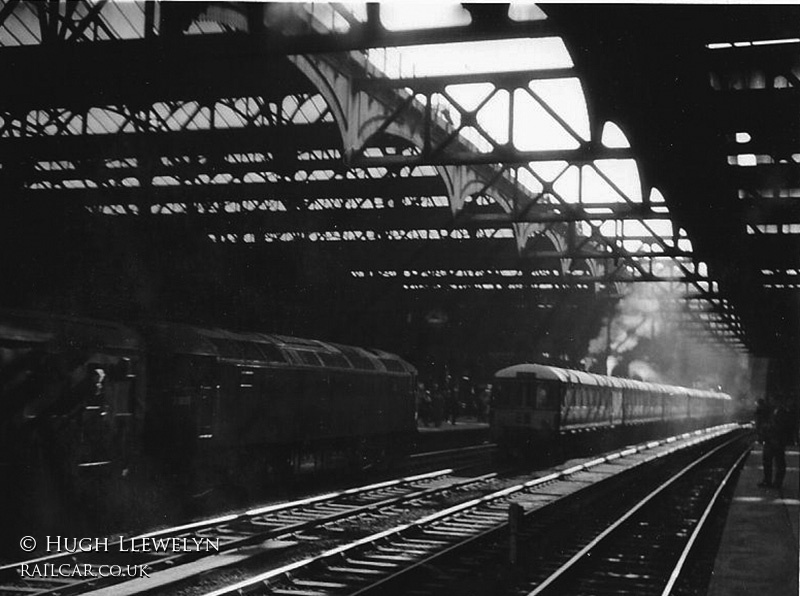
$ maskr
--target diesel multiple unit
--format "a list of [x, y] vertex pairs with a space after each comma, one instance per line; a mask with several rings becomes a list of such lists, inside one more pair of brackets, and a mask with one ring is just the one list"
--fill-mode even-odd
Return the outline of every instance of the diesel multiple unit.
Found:
[[644, 382], [537, 364], [521, 364], [502, 369], [495, 374], [492, 392], [492, 431], [494, 440], [505, 449], [521, 452], [530, 451], [553, 445], [581, 431], [605, 431], [664, 426], [675, 430], [710, 425], [724, 421], [732, 414], [731, 397], [724, 393]]

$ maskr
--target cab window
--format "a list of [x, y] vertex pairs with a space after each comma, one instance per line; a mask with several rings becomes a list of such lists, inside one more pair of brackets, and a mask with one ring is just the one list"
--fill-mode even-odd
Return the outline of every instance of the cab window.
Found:
[[493, 402], [496, 407], [522, 407], [524, 403], [524, 385], [517, 381], [502, 381], [495, 384], [493, 388]]

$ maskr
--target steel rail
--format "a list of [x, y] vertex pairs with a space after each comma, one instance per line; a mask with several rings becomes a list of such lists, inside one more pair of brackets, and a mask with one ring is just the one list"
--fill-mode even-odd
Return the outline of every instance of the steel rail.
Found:
[[662, 596], [669, 596], [678, 580], [693, 548], [700, 535], [703, 531], [710, 516], [712, 511], [716, 505], [722, 492], [729, 483], [734, 473], [748, 455], [750, 451], [750, 448], [741, 454], [729, 469], [722, 481], [717, 488], [699, 520], [698, 521], [681, 554], [662, 593]]
[[[506, 512], [500, 512], [497, 503], [525, 491], [542, 486], [605, 463], [644, 452], [653, 448], [685, 441], [636, 462], [636, 467], [722, 435], [738, 426], [734, 425], [723, 425], [712, 429], [700, 430], [658, 441], [652, 441], [598, 458], [456, 505], [414, 521], [366, 537], [353, 542], [263, 573], [243, 581], [210, 592], [205, 596], [226, 596], [252, 594], [291, 592], [277, 587], [279, 581], [298, 581], [300, 586], [332, 583], [327, 581], [305, 580], [299, 577], [300, 572], [323, 567], [339, 558], [345, 558], [344, 566], [331, 565], [330, 570], [371, 576], [369, 584], [347, 593], [354, 594], [373, 589], [441, 556], [507, 524]], [[404, 552], [404, 557], [395, 557], [397, 564], [361, 561], [364, 566], [356, 568], [359, 561], [352, 561], [346, 558], [368, 547], [378, 548], [392, 539], [402, 541], [407, 540], [414, 548], [388, 545], [390, 550]], [[459, 515], [479, 512], [475, 519], [460, 524], [456, 522], [451, 528], [435, 529], [437, 522], [451, 522]], [[409, 563], [406, 567], [400, 569], [400, 562]], [[414, 550], [419, 554], [414, 561]], [[478, 511], [485, 506], [488, 510]]]
[[[443, 478], [455, 472], [449, 468], [324, 494], [293, 501], [254, 508], [241, 513], [222, 516], [110, 541], [109, 546], [118, 548], [125, 542], [147, 541], [203, 533], [214, 532], [223, 535], [237, 525], [253, 525], [254, 519], [260, 522], [252, 531], [238, 530], [240, 536], [229, 539], [212, 552], [195, 551], [167, 552], [153, 552], [158, 558], [147, 563], [154, 571], [189, 562], [208, 555], [231, 550], [270, 538], [290, 534], [362, 514], [374, 509], [388, 507], [405, 501], [423, 498], [431, 494], [486, 480], [491, 474], [456, 481], [448, 485], [432, 488], [425, 488], [359, 505], [343, 505], [335, 511], [325, 510], [314, 511], [309, 508], [334, 504], [341, 499], [363, 498], [373, 494], [380, 497], [388, 491], [398, 490], [405, 487], [414, 488], [414, 483], [430, 481]], [[89, 586], [98, 587], [122, 583], [131, 579], [124, 577], [91, 577], [74, 581], [54, 580], [55, 586], [33, 591], [28, 587], [20, 586], [17, 592], [21, 594], [69, 594]], [[0, 576], [8, 575], [21, 569], [21, 565], [33, 566], [43, 564], [86, 564], [78, 559], [100, 555], [100, 551], [90, 549], [84, 551], [56, 553], [0, 566]], [[291, 520], [291, 516], [299, 513], [310, 513], [318, 517], [309, 519]], [[13, 594], [14, 586], [4, 585], [3, 590]], [[281, 521], [281, 515], [289, 516], [289, 521]], [[270, 520], [271, 515], [273, 527], [264, 527]]]
[[[492, 475], [484, 475], [457, 481], [444, 486], [421, 490], [363, 504], [360, 508], [353, 505], [339, 505], [335, 511], [314, 511], [311, 519], [303, 518], [305, 508], [335, 507], [337, 499], [359, 498], [375, 492], [396, 490], [400, 485], [442, 478], [455, 472], [453, 467], [323, 494], [292, 501], [253, 508], [243, 512], [220, 516], [131, 536], [99, 538], [108, 541], [107, 553], [120, 548], [121, 543], [184, 537], [191, 535], [216, 536], [224, 540], [217, 550], [202, 552], [198, 550], [171, 552], [164, 550], [149, 551], [145, 557], [148, 571], [153, 573], [191, 563], [204, 557], [230, 551], [265, 540], [304, 531], [319, 526], [368, 513], [370, 510], [395, 506], [405, 501], [419, 499], [452, 489], [462, 489], [471, 484], [489, 479]], [[103, 577], [92, 576], [79, 579], [55, 578], [47, 582], [34, 582], [35, 588], [24, 585], [11, 585], [6, 581], [2, 586], [2, 592], [12, 594], [64, 595], [77, 593], [85, 589], [93, 590], [134, 581], [133, 577]], [[19, 573], [22, 565], [34, 566], [42, 564], [58, 565], [63, 563], [92, 566], [92, 557], [107, 560], [99, 552], [87, 551], [63, 551], [0, 566], [0, 578], [7, 578]], [[458, 449], [451, 449], [412, 455], [416, 468], [437, 463], [444, 459], [459, 460], [459, 454], [467, 451], [469, 456], [475, 458], [477, 454], [490, 453], [495, 445], [482, 445]], [[258, 519], [267, 516], [290, 516], [297, 516], [300, 520], [277, 522], [268, 527], [268, 520]], [[256, 528], [234, 530], [238, 526], [253, 525], [258, 522]], [[25, 584], [24, 580], [16, 579], [14, 583]]]
[[549, 589], [579, 562], [584, 560], [586, 556], [592, 553], [600, 543], [613, 534], [624, 524], [653, 500], [662, 495], [676, 482], [705, 461], [737, 441], [740, 437], [734, 437], [706, 453], [686, 466], [656, 488], [643, 498], [635, 505], [627, 511], [557, 569], [543, 581], [533, 590], [528, 592], [527, 596], [538, 596]]

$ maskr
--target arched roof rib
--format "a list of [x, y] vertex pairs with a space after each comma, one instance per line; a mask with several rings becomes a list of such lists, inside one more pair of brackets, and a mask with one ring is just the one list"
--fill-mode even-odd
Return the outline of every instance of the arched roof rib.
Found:
[[[139, 57], [131, 62], [133, 67], [129, 81], [117, 86], [117, 77], [110, 77], [106, 85], [99, 86], [103, 93], [118, 93], [119, 102], [126, 105], [132, 96], [145, 103], [150, 100], [151, 106], [167, 97], [188, 101], [196, 101], [199, 109], [227, 89], [234, 89], [246, 95], [261, 84], [265, 97], [274, 95], [274, 88], [254, 81], [263, 80], [263, 72], [245, 62], [246, 83], [242, 83], [241, 70], [234, 73], [228, 72], [231, 58], [238, 54], [254, 52], [254, 45], [251, 40], [237, 36], [222, 37], [211, 34], [198, 37], [192, 40], [180, 39], [181, 43], [170, 48], [177, 50], [177, 54], [168, 53], [167, 62], [177, 64], [193, 55], [194, 50], [201, 49], [197, 55], [208, 62], [208, 71], [195, 80], [190, 76], [179, 75], [177, 81], [170, 79], [167, 86], [163, 74], [169, 70], [168, 63], [162, 71], [151, 71], [152, 65]], [[553, 207], [543, 204], [534, 196], [528, 198], [528, 205], [520, 201], [518, 194], [507, 202], [514, 207], [505, 214], [496, 212], [472, 214], [464, 226], [474, 227], [484, 223], [484, 227], [489, 228], [510, 222], [542, 223], [566, 236], [571, 233], [570, 223], [587, 221], [590, 235], [582, 238], [576, 245], [567, 246], [567, 250], [561, 253], [561, 257], [578, 258], [593, 258], [627, 262], [626, 268], [605, 268], [607, 279], [658, 279], [657, 275], [646, 266], [641, 266], [639, 259], [643, 257], [652, 261], [658, 256], [625, 249], [621, 244], [622, 238], [610, 239], [599, 230], [598, 223], [608, 216], [594, 217], [586, 211], [567, 202], [562, 202]], [[108, 200], [112, 205], [126, 205], [133, 201], [180, 205], [179, 192], [171, 187], [147, 187], [146, 193], [139, 189], [105, 187], [102, 192], [84, 188], [64, 188], [64, 181], [69, 179], [50, 170], [41, 173], [41, 177], [52, 185], [55, 179], [56, 187], [35, 188], [37, 200], [72, 201], [75, 196], [83, 197], [96, 207], [106, 201], [105, 196], [116, 196], [121, 198]], [[74, 124], [75, 115], [69, 111], [57, 113], [65, 108], [52, 104], [43, 108], [45, 121], [42, 132], [30, 131], [35, 138], [30, 144], [28, 139], [0, 140], [0, 156], [5, 151], [9, 160], [15, 157], [34, 155], [39, 151], [49, 159], [68, 159], [70, 154], [59, 153], [59, 143]], [[501, 196], [513, 196], [515, 192], [515, 176], [519, 176], [513, 165], [531, 158], [531, 152], [517, 151], [516, 155], [509, 156], [507, 148], [497, 145], [492, 149], [495, 153], [456, 152], [456, 158], [464, 163], [456, 167], [467, 167], [472, 170], [488, 165], [481, 177], [487, 193], [493, 192]], [[33, 106], [41, 106], [43, 101], [51, 102], [55, 99], [62, 98], [71, 105], [82, 104], [88, 109], [95, 107], [89, 93], [83, 89], [67, 88], [50, 97], [43, 93], [52, 82], [44, 82], [37, 78], [32, 87], [23, 91], [14, 90], [4, 102], [0, 98], [0, 106], [5, 105], [11, 118], [5, 117], [2, 126], [8, 138], [24, 127], [17, 124], [23, 120], [14, 116], [21, 108], [26, 115]], [[115, 151], [112, 147], [126, 147], [129, 140], [136, 146], [132, 136], [137, 134], [142, 143], [141, 148], [131, 152], [138, 155], [152, 151], [154, 142], [158, 143], [159, 135], [163, 134], [161, 143], [166, 147], [172, 148], [183, 143], [188, 154], [193, 145], [192, 136], [198, 138], [204, 131], [180, 130], [158, 130], [157, 126], [141, 133], [129, 132], [97, 141], [98, 146], [106, 141], [107, 147], [94, 149], [96, 155], [103, 155], [104, 150]], [[210, 186], [211, 180], [204, 181], [197, 177], [204, 172], [203, 164], [189, 163], [175, 163], [167, 166], [156, 164], [156, 169], [163, 168], [161, 174], [165, 177], [172, 175], [178, 180], [191, 183], [194, 193], [206, 204], [223, 201], [230, 190]], [[352, 43], [354, 32], [360, 28], [356, 23], [346, 34], [352, 37], [342, 38], [336, 33], [321, 40], [318, 35], [314, 46], [314, 37], [303, 34], [281, 40], [274, 36], [267, 48], [259, 47], [259, 57], [271, 52], [278, 54], [304, 47], [309, 50], [332, 47], [337, 43]], [[163, 50], [163, 46], [152, 40], [129, 40], [119, 42], [103, 42], [104, 50], [110, 50], [111, 58], [107, 58], [109, 69], [118, 66], [120, 57], [134, 58], [137, 52], [142, 51], [148, 54]], [[371, 33], [363, 35], [357, 47], [362, 48], [370, 45], [370, 39], [384, 42], [393, 39], [399, 44], [409, 43], [427, 38], [438, 41], [446, 40], [450, 34], [446, 31], [420, 32], [386, 32], [375, 28]], [[426, 148], [423, 142], [422, 151], [396, 151], [379, 155], [356, 151], [360, 159], [364, 160], [363, 167], [381, 166], [395, 167], [404, 163], [425, 163], [424, 152]], [[68, 48], [67, 53], [74, 57], [92, 58], [81, 65], [61, 63], [74, 74], [90, 77], [104, 76], [94, 59], [103, 57], [107, 52], [94, 52], [90, 44], [82, 44], [88, 47], [78, 49]], [[571, 154], [569, 158], [577, 163], [587, 163], [598, 156], [615, 157], [632, 155], [629, 149], [609, 149], [595, 145], [587, 144]], [[246, 193], [261, 194], [271, 187], [276, 191], [280, 181], [266, 179], [236, 186], [234, 191], [238, 196], [233, 200], [253, 200], [257, 197], [243, 197], [242, 192], [247, 187]], [[641, 213], [647, 214], [646, 199], [641, 203], [621, 204], [612, 210], [612, 219], [636, 218]], [[443, 135], [446, 140], [448, 134], [440, 121], [425, 116], [423, 109], [422, 119], [416, 114], [417, 123], [422, 122], [422, 136], [432, 138]], [[458, 83], [474, 82], [475, 78], [449, 79], [445, 77], [439, 80], [431, 79], [424, 82], [423, 86], [428, 85], [429, 89], [423, 91], [429, 94], [445, 90], [446, 86]], [[492, 35], [494, 25], [485, 25], [482, 19], [473, 19], [474, 27], [458, 30], [476, 38]], [[539, 36], [551, 36], [555, 33], [551, 23], [525, 23], [525, 31]], [[47, 48], [54, 40], [42, 38], [40, 47], [12, 48], [2, 48], [4, 52], [8, 50], [32, 50], [26, 55], [55, 56]], [[238, 140], [228, 139], [231, 147], [247, 147], [246, 136], [252, 134], [252, 151], [256, 151], [260, 136], [251, 130], [240, 133]], [[234, 136], [237, 132], [220, 130], [208, 135], [203, 145], [216, 149], [221, 139], [228, 135]], [[430, 163], [450, 167], [454, 157], [444, 158], [445, 150], [441, 149], [428, 156]], [[412, 82], [400, 80], [395, 82], [381, 81], [381, 94], [398, 93], [392, 86], [405, 89], [399, 85]], [[400, 227], [416, 225], [418, 230], [434, 227], [414, 220], [413, 216], [403, 215]], [[368, 138], [370, 145], [377, 140], [383, 148], [391, 148], [397, 141], [382, 135]], [[15, 59], [5, 65], [8, 69], [29, 78], [28, 74], [20, 72], [20, 65], [26, 62], [27, 58]], [[524, 27], [506, 23], [505, 36], [521, 35]], [[104, 14], [102, 6], [90, 15], [76, 14], [72, 17], [84, 18], [89, 21], [96, 20]], [[673, 247], [665, 247], [664, 254], [671, 257], [686, 256], [686, 252]], [[535, 153], [539, 159], [557, 157], [564, 157], [564, 152], [540, 152]], [[360, 191], [354, 181], [352, 194], [371, 194], [368, 181]], [[683, 275], [690, 283], [703, 277], [688, 269]], [[312, 128], [332, 124], [319, 122], [307, 129], [309, 139], [314, 139], [317, 133]], [[498, 84], [509, 86], [522, 84], [511, 75]], [[506, 164], [497, 170], [486, 163], [501, 157]], [[422, 182], [408, 182], [408, 193], [413, 194], [421, 193], [421, 188], [414, 188], [415, 183], [422, 187]], [[284, 192], [290, 195], [296, 192], [298, 199], [307, 189], [293, 191], [287, 181]], [[361, 89], [358, 85], [365, 84], [364, 91], [374, 82], [370, 79], [357, 79], [356, 89]], [[37, 16], [40, 25], [46, 23], [59, 25], [59, 19], [51, 20]], [[337, 181], [320, 182], [319, 187], [327, 186], [335, 192]], [[68, 41], [75, 28], [66, 27], [63, 41]], [[368, 11], [367, 30], [371, 27], [369, 19], [375, 17], [374, 7]], [[291, 160], [283, 165], [291, 170], [299, 167], [297, 163]], [[154, 28], [152, 22], [149, 30], [146, 24], [142, 24], [141, 37]], [[564, 71], [543, 74], [544, 78], [565, 75]], [[75, 147], [83, 146], [88, 137], [79, 136]], [[54, 135], [43, 130], [48, 126], [61, 130]], [[97, 39], [109, 38], [108, 31], [100, 27], [101, 34]], [[393, 184], [407, 184], [400, 178], [393, 178]], [[245, 15], [245, 22], [252, 23], [252, 13]], [[283, 148], [280, 140], [276, 140], [276, 152]], [[698, 286], [698, 293], [707, 292], [711, 289]], [[14, 12], [6, 10], [6, 24]], [[138, 84], [146, 83], [143, 91], [136, 91]], [[550, 255], [534, 254], [527, 257], [542, 258]], [[288, 214], [285, 220], [288, 226], [293, 223]], [[117, 155], [117, 159], [128, 159], [129, 155]], [[199, 7], [193, 6], [185, 11], [197, 11]], [[145, 121], [139, 121], [139, 126], [145, 130]], [[453, 138], [443, 146], [452, 147]], [[293, 84], [302, 85], [301, 81], [295, 78]], [[298, 143], [302, 143], [302, 135], [297, 135]], [[353, 226], [361, 225], [354, 217]], [[457, 189], [450, 189], [451, 199]], [[281, 222], [277, 222], [274, 227], [277, 232]], [[149, 5], [141, 5], [141, 10], [145, 11]], [[518, 241], [519, 246], [524, 248], [524, 241]], [[112, 19], [105, 19], [107, 28]], [[209, 82], [216, 76], [220, 77], [213, 83]], [[177, 157], [184, 155], [179, 151], [175, 151]], [[303, 181], [305, 187], [314, 184]], [[88, 142], [85, 147], [91, 147], [94, 143]], [[143, 62], [148, 66], [134, 66]], [[126, 142], [119, 144], [120, 138], [124, 138]], [[34, 196], [18, 195], [27, 199]], [[33, 189], [24, 191], [33, 195]], [[238, 169], [247, 171], [246, 165]], [[431, 144], [426, 149], [436, 149]], [[62, 25], [66, 26], [68, 22], [64, 19]], [[147, 95], [152, 93], [151, 99], [147, 100]], [[362, 149], [373, 149], [371, 145]], [[86, 26], [83, 32], [91, 30]], [[159, 33], [166, 33], [169, 27]], [[7, 173], [0, 172], [0, 176], [7, 175]], [[185, 69], [177, 68], [176, 73]], [[145, 110], [153, 109], [145, 105]], [[153, 165], [148, 165], [152, 173]], [[134, 122], [137, 116], [131, 115]], [[15, 55], [22, 56], [22, 52]]]
[[[593, 216], [578, 205], [565, 202], [558, 206], [548, 205], [540, 201], [541, 197], [530, 193], [527, 202], [520, 196], [520, 187], [523, 195], [527, 192], [514, 181], [514, 171], [508, 167], [516, 162], [526, 162], [534, 154], [541, 160], [548, 160], [553, 157], [569, 160], [564, 163], [587, 161], [584, 156], [574, 160], [574, 155], [568, 151], [544, 151], [515, 153], [512, 149], [513, 155], [499, 168], [487, 170], [481, 173], [484, 180], [502, 181], [508, 188], [507, 192], [515, 195], [513, 217], [517, 217], [521, 221], [537, 221], [558, 220], [585, 221], [598, 220], [600, 216]], [[426, 110], [421, 105], [414, 116], [415, 123], [413, 127], [420, 135], [416, 139], [422, 140], [421, 145], [425, 147], [425, 138], [435, 136], [433, 128], [437, 129], [439, 137], [444, 137], [444, 142], [454, 144], [458, 137], [448, 130], [442, 122], [420, 114]], [[473, 147], [466, 146], [455, 155], [441, 151], [441, 160], [448, 163], [460, 162], [462, 153], [469, 154], [468, 163], [483, 163], [490, 165], [496, 162], [498, 156], [479, 152]], [[405, 155], [391, 155], [367, 158], [364, 162], [376, 165], [394, 165], [400, 163], [436, 163], [425, 158], [424, 154], [412, 152]], [[592, 207], [598, 211], [609, 209], [622, 218], [631, 217], [635, 213], [645, 213], [648, 209], [642, 202], [636, 203], [629, 200], [620, 203], [610, 203], [606, 205], [596, 205]], [[402, 120], [402, 114], [407, 110], [405, 105], [385, 115], [389, 122]], [[422, 86], [436, 86], [435, 77], [414, 80], [423, 82]], [[653, 220], [667, 215], [663, 213], [653, 213]], [[425, 95], [417, 89], [413, 89], [416, 96]], [[615, 187], [618, 194], [625, 198], [625, 194]], [[494, 75], [490, 73], [482, 76], [490, 79]], [[602, 172], [595, 170], [611, 184]], [[486, 182], [487, 188], [497, 183]], [[377, 88], [378, 83], [373, 82], [372, 88]], [[402, 83], [407, 86], [411, 82], [409, 80]], [[339, 60], [349, 60], [346, 56]], [[423, 125], [418, 124], [420, 120], [424, 121]], [[549, 182], [540, 180], [549, 186]], [[444, 87], [437, 87], [442, 92]], [[355, 151], [363, 150], [363, 146]], [[430, 133], [426, 127], [431, 127]], [[503, 151], [509, 151], [504, 146]], [[607, 205], [614, 205], [613, 209]], [[651, 232], [654, 237], [659, 236]], [[419, 132], [420, 126], [424, 128]], [[370, 118], [375, 118], [373, 113]], [[360, 159], [355, 162], [361, 163]], [[495, 143], [497, 149], [499, 144]]]
[[[433, 155], [444, 156], [447, 152], [441, 148], [453, 143], [457, 137], [454, 132], [450, 132], [442, 123], [440, 118], [431, 118], [432, 110], [428, 108], [422, 108], [422, 116], [418, 113], [411, 115], [413, 129], [422, 129], [421, 136], [423, 141], [415, 143], [421, 148], [421, 157], [414, 153], [403, 156], [387, 156], [387, 163], [401, 163], [405, 160], [420, 160], [425, 163], [425, 150], [432, 151]], [[424, 104], [429, 107], [432, 103], [433, 92], [437, 92], [441, 95], [446, 95], [446, 83], [464, 82], [456, 79], [435, 81], [436, 77], [425, 77], [421, 79], [402, 79], [402, 87], [397, 86], [401, 93], [405, 93], [405, 99], [401, 100], [396, 108], [397, 102], [396, 98], [393, 105], [389, 99], [390, 108], [386, 110], [386, 122], [377, 130], [386, 130], [390, 127], [402, 122], [403, 117], [407, 115], [409, 107], [413, 107], [414, 102], [410, 99], [412, 94], [418, 98], [422, 95], [425, 99]], [[689, 262], [685, 263], [675, 261], [674, 266], [680, 274], [687, 276], [688, 283], [695, 285], [696, 289], [702, 293], [708, 292], [712, 285], [705, 281], [695, 282], [697, 275], [693, 265]], [[601, 244], [605, 244], [616, 257], [629, 258], [633, 256], [614, 242], [608, 242], [607, 238], [598, 230], [596, 225], [589, 222], [591, 230], [589, 238]], [[498, 150], [508, 152], [508, 145], [502, 145], [498, 143], [491, 143], [492, 147], [489, 151], [477, 151], [477, 156], [475, 148], [467, 149], [466, 154], [472, 155], [469, 159], [479, 163], [483, 160], [490, 162], [495, 161], [498, 156], [492, 153]], [[642, 269], [633, 258], [629, 264], [635, 275], [638, 273], [643, 279], [654, 279], [653, 271]], [[717, 301], [717, 307], [721, 312], [721, 317], [736, 323], [736, 316], [727, 305]], [[506, 169], [508, 162], [523, 161], [531, 156], [523, 152], [512, 151], [517, 156], [503, 156], [505, 165], [502, 170]], [[373, 84], [375, 79], [365, 78], [368, 83], [357, 83], [354, 89], [348, 91], [352, 95], [358, 95], [364, 85]], [[605, 180], [624, 199], [628, 200], [624, 193], [600, 171], [596, 170]], [[356, 155], [367, 146], [367, 138], [351, 149], [350, 153]], [[433, 145], [432, 140], [436, 138], [438, 129], [445, 127], [444, 132], [439, 132], [438, 137], [443, 139], [438, 147]], [[444, 159], [450, 162], [459, 162], [460, 154], [451, 154]], [[385, 88], [373, 89], [373, 92], [385, 94]], [[655, 239], [660, 238], [645, 223], [645, 227], [652, 233]], [[516, 212], [519, 198], [516, 195], [513, 208]], [[358, 128], [358, 123], [348, 123], [350, 127]], [[373, 121], [376, 117], [373, 110], [369, 116]], [[352, 69], [339, 67], [339, 71], [348, 71]], [[550, 192], [549, 195], [559, 198], [557, 193]], [[561, 151], [559, 156], [563, 158], [567, 152]], [[484, 76], [491, 81], [492, 73]], [[488, 135], [483, 131], [482, 139], [486, 139]], [[522, 247], [523, 243], [518, 237], [518, 245]], [[513, 122], [513, 114], [509, 114], [509, 120]], [[537, 198], [532, 198], [531, 202], [536, 202]], [[470, 119], [470, 123], [475, 125], [474, 120]], [[709, 300], [714, 301], [713, 297], [709, 295]], [[375, 163], [381, 163], [382, 157]], [[517, 172], [515, 180], [520, 176]], [[568, 159], [574, 157], [569, 154]], [[348, 59], [341, 56], [339, 59]], [[344, 150], [348, 152], [347, 145]], [[359, 113], [354, 114], [357, 118]], [[540, 154], [540, 159], [544, 156]]]

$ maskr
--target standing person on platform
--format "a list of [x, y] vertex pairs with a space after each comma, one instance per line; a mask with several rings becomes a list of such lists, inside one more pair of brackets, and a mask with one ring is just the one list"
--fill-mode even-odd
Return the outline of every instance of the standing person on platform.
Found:
[[757, 437], [758, 442], [763, 444], [765, 440], [770, 411], [765, 398], [759, 398], [756, 403], [756, 406], [754, 414], [754, 420]]
[[445, 399], [442, 391], [437, 383], [433, 383], [431, 391], [431, 418], [434, 425], [437, 428], [441, 426], [445, 413]]
[[480, 386], [476, 400], [477, 406], [477, 416], [478, 422], [486, 422], [488, 419], [489, 408], [491, 388], [491, 384], [486, 384]]
[[470, 378], [464, 374], [458, 382], [457, 395], [458, 407], [463, 409], [465, 416], [476, 416], [476, 409], [474, 399], [474, 392]]
[[450, 381], [446, 384], [445, 391], [446, 420], [447, 418], [452, 425], [456, 425], [459, 412], [459, 403], [457, 390]]
[[[781, 488], [786, 471], [786, 464], [785, 451], [787, 444], [791, 443], [793, 426], [790, 413], [783, 403], [779, 399], [772, 403], [759, 404], [756, 410], [756, 426], [759, 440], [762, 444], [762, 456], [763, 478], [758, 487], [766, 487]], [[775, 474], [773, 483], [773, 463]]]
[[419, 381], [416, 392], [416, 396], [418, 420], [427, 427], [432, 423], [432, 402], [430, 394], [426, 389], [424, 383], [420, 382]]

